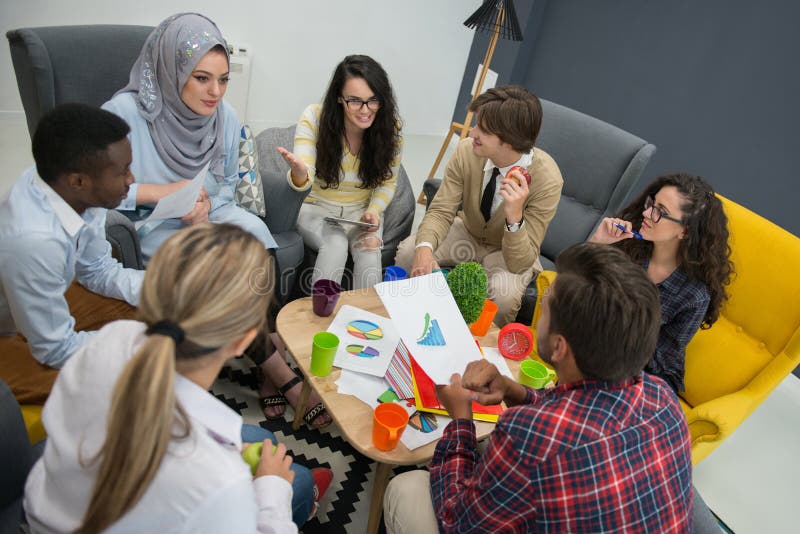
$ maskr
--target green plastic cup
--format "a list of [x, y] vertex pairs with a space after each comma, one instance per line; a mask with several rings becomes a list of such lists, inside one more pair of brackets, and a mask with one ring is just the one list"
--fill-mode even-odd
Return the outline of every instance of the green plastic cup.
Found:
[[310, 370], [314, 375], [322, 377], [327, 376], [331, 373], [335, 356], [339, 343], [339, 338], [334, 334], [323, 331], [314, 335], [311, 356]]
[[556, 374], [554, 370], [550, 369], [538, 361], [528, 359], [522, 362], [519, 367], [518, 382], [526, 386], [537, 389], [543, 388], [550, 382], [556, 379]]

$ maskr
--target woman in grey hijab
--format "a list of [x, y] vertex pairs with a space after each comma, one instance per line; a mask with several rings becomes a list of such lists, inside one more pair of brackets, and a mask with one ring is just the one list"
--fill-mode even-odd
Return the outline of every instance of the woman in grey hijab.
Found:
[[[209, 166], [204, 189], [191, 212], [179, 219], [150, 222], [138, 229], [144, 255], [147, 260], [165, 239], [181, 228], [204, 221], [233, 223], [252, 233], [268, 248], [277, 246], [263, 221], [234, 203], [234, 190], [238, 174], [239, 125], [234, 109], [223, 100], [229, 73], [229, 58], [226, 44], [217, 26], [206, 17], [191, 12], [170, 16], [151, 33], [132, 69], [129, 83], [102, 107], [126, 119], [130, 126], [133, 157], [131, 168], [136, 182], [130, 188], [128, 196], [117, 209], [141, 211], [143, 205], [148, 209], [165, 196], [185, 186], [208, 162]], [[259, 366], [262, 376], [261, 407], [286, 405], [288, 398], [295, 406], [301, 390], [300, 380], [287, 365], [283, 357], [275, 357], [274, 340], [261, 337], [248, 353]], [[318, 396], [313, 393], [305, 417], [307, 423], [317, 428], [332, 422]]]
[[226, 222], [238, 225], [253, 234], [269, 249], [277, 246], [265, 224], [258, 217], [236, 205], [234, 195], [238, 172], [240, 128], [234, 109], [223, 100], [229, 77], [229, 57], [225, 41], [216, 25], [206, 17], [192, 13], [181, 13], [164, 20], [149, 36], [131, 71], [129, 83], [104, 104], [104, 108], [122, 117], [130, 125], [133, 156], [131, 169], [136, 181], [118, 210], [147, 212], [163, 197], [184, 187], [208, 164], [203, 188], [192, 210], [180, 218], [149, 222], [138, 230], [146, 262], [163, 241], [180, 228], [206, 221], [217, 223]]

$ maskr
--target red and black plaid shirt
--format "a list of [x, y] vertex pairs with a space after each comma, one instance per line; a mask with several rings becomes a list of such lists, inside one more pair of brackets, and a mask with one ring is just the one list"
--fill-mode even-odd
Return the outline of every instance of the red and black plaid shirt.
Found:
[[437, 447], [430, 467], [432, 498], [442, 532], [659, 532], [689, 532], [691, 528], [691, 444], [685, 417], [673, 392], [660, 379], [644, 374], [619, 384], [585, 381], [562, 385], [550, 390], [528, 390], [525, 404], [509, 409], [502, 415], [490, 437], [487, 450], [479, 457], [473, 422], [464, 419], [451, 421]]

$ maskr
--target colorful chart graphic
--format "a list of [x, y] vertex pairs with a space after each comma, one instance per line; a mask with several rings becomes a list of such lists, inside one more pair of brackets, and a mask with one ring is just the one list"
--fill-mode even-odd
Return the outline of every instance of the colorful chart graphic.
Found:
[[431, 320], [429, 313], [425, 313], [425, 323], [422, 335], [417, 340], [417, 344], [429, 346], [444, 346], [446, 343], [437, 320]]
[[424, 433], [429, 433], [438, 428], [438, 422], [434, 414], [415, 411], [409, 418], [409, 424], [415, 429]]
[[379, 326], [372, 322], [364, 320], [355, 320], [347, 324], [347, 332], [357, 338], [368, 340], [377, 340], [383, 338], [383, 332]]
[[351, 354], [360, 357], [367, 358], [371, 358], [375, 357], [379, 355], [379, 351], [372, 347], [355, 344], [351, 344], [346, 347], [346, 351]]

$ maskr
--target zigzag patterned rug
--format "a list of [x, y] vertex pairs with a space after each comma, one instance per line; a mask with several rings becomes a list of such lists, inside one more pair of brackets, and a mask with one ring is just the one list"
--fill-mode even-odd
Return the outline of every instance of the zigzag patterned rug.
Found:
[[[335, 423], [322, 430], [313, 429], [304, 424], [295, 432], [290, 428], [295, 413], [289, 405], [282, 421], [266, 421], [258, 403], [255, 367], [248, 358], [230, 360], [212, 387], [212, 394], [244, 417], [244, 423], [258, 425], [272, 431], [281, 442], [285, 444], [294, 461], [311, 469], [318, 467], [328, 467], [335, 473], [332, 483], [321, 503], [317, 515], [305, 524], [301, 530], [305, 534], [326, 533], [362, 533], [366, 531], [370, 501], [375, 472], [375, 462], [356, 451], [345, 441]], [[396, 473], [405, 471], [410, 468], [397, 468]]]

